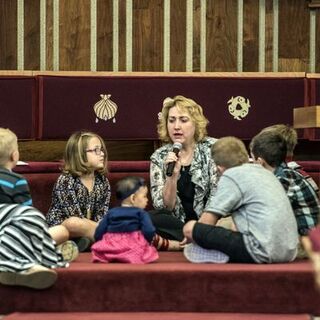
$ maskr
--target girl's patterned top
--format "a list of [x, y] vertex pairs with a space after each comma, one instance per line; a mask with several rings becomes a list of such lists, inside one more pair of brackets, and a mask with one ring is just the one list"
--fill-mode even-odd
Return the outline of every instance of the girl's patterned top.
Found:
[[[215, 194], [217, 183], [217, 171], [216, 166], [211, 156], [211, 146], [218, 140], [216, 139], [208, 137], [196, 144], [193, 161], [192, 161], [189, 173], [191, 176], [191, 180], [195, 186], [195, 193], [193, 207], [199, 218], [205, 208], [207, 200]], [[166, 166], [164, 161], [169, 151], [172, 151], [172, 144], [166, 144], [154, 152], [151, 157], [150, 175], [151, 193], [154, 209], [160, 209], [165, 208], [163, 201], [163, 189], [166, 178]], [[185, 222], [186, 216], [178, 194], [177, 195], [176, 203], [172, 214], [182, 221]]]
[[83, 185], [79, 177], [75, 177], [70, 174], [64, 174], [60, 175], [53, 189], [51, 206], [46, 217], [48, 225], [52, 226], [60, 224], [68, 218], [73, 216], [83, 218], [87, 218], [96, 222], [100, 221], [107, 212], [109, 207], [111, 193], [110, 186], [108, 179], [103, 175], [96, 173], [93, 190], [90, 193], [87, 188]]

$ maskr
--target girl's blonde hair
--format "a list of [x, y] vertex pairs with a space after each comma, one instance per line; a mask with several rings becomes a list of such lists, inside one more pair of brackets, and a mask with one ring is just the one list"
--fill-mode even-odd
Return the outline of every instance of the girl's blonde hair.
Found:
[[11, 154], [16, 150], [18, 150], [18, 140], [16, 134], [9, 129], [1, 128], [0, 129], [0, 166], [3, 166], [10, 161]]
[[74, 176], [80, 176], [91, 173], [93, 169], [88, 166], [87, 150], [89, 142], [89, 140], [95, 137], [99, 139], [101, 143], [101, 148], [104, 153], [104, 157], [105, 163], [103, 168], [97, 170], [97, 172], [103, 174], [107, 172], [107, 160], [108, 158], [107, 151], [104, 140], [98, 135], [92, 132], [86, 131], [79, 131], [72, 134], [68, 140], [66, 146], [64, 154], [64, 159], [63, 172], [72, 174]]
[[169, 110], [173, 107], [177, 107], [179, 111], [183, 112], [187, 112], [190, 116], [192, 121], [195, 125], [195, 134], [194, 138], [196, 142], [203, 140], [207, 135], [207, 126], [209, 122], [207, 118], [204, 116], [202, 107], [193, 100], [180, 95], [173, 98], [167, 97], [163, 102], [163, 107], [161, 112], [159, 115], [159, 122], [157, 127], [158, 131], [159, 139], [164, 142], [173, 142], [170, 137], [168, 132], [167, 125]]

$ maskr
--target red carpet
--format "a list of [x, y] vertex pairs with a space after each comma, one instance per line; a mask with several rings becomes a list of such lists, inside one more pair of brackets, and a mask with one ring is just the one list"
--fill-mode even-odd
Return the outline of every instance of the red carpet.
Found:
[[160, 253], [160, 261], [147, 265], [111, 264], [91, 264], [89, 253], [82, 254], [68, 269], [58, 269], [58, 280], [52, 288], [41, 291], [24, 288], [0, 286], [0, 314], [8, 314], [14, 312], [196, 312], [294, 314], [307, 314], [320, 315], [320, 294], [315, 290], [311, 265], [308, 261], [303, 261], [286, 264], [262, 265], [236, 264], [217, 265], [209, 264], [192, 264], [186, 261], [181, 253]]

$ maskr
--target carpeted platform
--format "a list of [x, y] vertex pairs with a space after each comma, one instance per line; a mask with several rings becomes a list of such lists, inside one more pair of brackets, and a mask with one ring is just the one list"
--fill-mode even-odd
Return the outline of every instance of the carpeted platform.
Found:
[[224, 313], [179, 313], [175, 312], [163, 313], [154, 313], [156, 312], [144, 313], [140, 312], [134, 313], [89, 313], [83, 312], [85, 313], [28, 313], [24, 314], [20, 313], [14, 313], [4, 318], [3, 320], [44, 320], [42, 319], [51, 320], [124, 320], [177, 320], [310, 320], [311, 316], [304, 314], [296, 315], [282, 314], [246, 314], [232, 313], [228, 314]]
[[94, 264], [90, 262], [91, 255], [87, 253], [83, 254], [67, 269], [58, 269], [58, 280], [52, 288], [41, 291], [24, 288], [0, 286], [0, 314], [8, 314], [14, 312], [196, 312], [294, 314], [307, 314], [320, 315], [320, 295], [314, 287], [313, 275], [311, 264], [307, 261], [294, 262], [289, 264], [259, 265], [239, 264], [214, 265], [210, 264], [192, 264], [187, 261], [181, 252], [161, 252], [159, 260], [155, 263], [146, 265], [112, 264]]

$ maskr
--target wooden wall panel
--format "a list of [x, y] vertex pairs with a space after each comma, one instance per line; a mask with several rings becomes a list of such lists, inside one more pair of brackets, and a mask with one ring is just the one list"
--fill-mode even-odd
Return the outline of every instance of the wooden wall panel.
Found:
[[163, 0], [134, 0], [133, 5], [133, 71], [163, 71]]
[[17, 2], [15, 1], [0, 0], [0, 69], [5, 70], [17, 70]]
[[217, 1], [209, 0], [207, 3], [207, 25], [206, 29], [207, 63], [207, 71], [237, 71], [237, 0], [225, 0]]
[[25, 1], [24, 6], [24, 69], [29, 70], [40, 70], [40, 0], [33, 0], [31, 1]]
[[90, 1], [86, 0], [60, 0], [59, 12], [60, 16], [59, 37], [59, 45], [60, 49], [59, 56], [59, 60], [60, 64], [59, 69], [69, 71], [76, 70], [81, 71], [90, 70]]
[[[108, 154], [108, 160], [149, 160], [151, 155], [155, 149], [155, 142], [151, 140], [117, 141], [105, 141]], [[24, 161], [58, 161], [62, 159], [66, 144], [66, 141], [19, 141], [19, 145], [20, 159]]]
[[[128, 27], [133, 29], [132, 46], [132, 65], [128, 67], [134, 71], [163, 71], [164, 9], [164, 0], [118, 0], [118, 46], [117, 57], [113, 57], [113, 0], [97, 0], [97, 43], [96, 62], [98, 71], [114, 71], [114, 66], [119, 67], [115, 71], [127, 71], [127, 16], [128, 4], [132, 3], [132, 24]], [[193, 21], [189, 22], [192, 27], [192, 38], [193, 71], [200, 71], [201, 65], [200, 49], [202, 40], [205, 36], [206, 46], [206, 71], [218, 72], [237, 71], [238, 0], [193, 0]], [[310, 9], [306, 0], [278, 0], [279, 7], [278, 60], [279, 71], [289, 72], [310, 71], [309, 51], [310, 29], [310, 10], [316, 10], [316, 71], [320, 73], [320, 8]], [[59, 0], [59, 70], [90, 71], [90, 26], [90, 0]], [[257, 0], [243, 0], [243, 27], [242, 70], [252, 72], [259, 70], [259, 54], [265, 54], [265, 71], [273, 71], [273, 21], [274, 15], [273, 0], [265, 0], [265, 52], [259, 52], [259, 6], [261, 2]], [[17, 70], [17, 0], [0, 0], [0, 70]], [[169, 57], [170, 71], [186, 71], [186, 28], [186, 8], [188, 0], [170, 0], [170, 35], [170, 53]], [[24, 7], [24, 53], [24, 69], [36, 70], [40, 68], [40, 8], [41, 0], [22, 0]], [[53, 0], [46, 0], [46, 70], [53, 70]], [[206, 4], [206, 34], [201, 34], [201, 4]], [[114, 59], [118, 60], [118, 64], [114, 64]]]
[[98, 0], [97, 3], [97, 71], [113, 71], [113, 7], [112, 0]]
[[320, 72], [320, 9], [317, 9], [316, 14], [316, 72]]
[[186, 0], [176, 0], [170, 2], [170, 64], [170, 71], [186, 71]]
[[273, 0], [267, 0], [265, 1], [266, 7], [266, 11], [265, 9], [266, 14], [265, 19], [265, 72], [269, 72], [273, 71], [273, 33], [274, 29], [273, 22], [274, 17], [273, 10]]
[[244, 6], [243, 13], [244, 11], [243, 24], [243, 71], [259, 71], [259, 1], [253, 0], [244, 0]]
[[119, 1], [119, 58], [118, 56], [119, 62], [119, 71], [126, 71], [126, 1]]
[[200, 0], [194, 0], [193, 11], [193, 72], [200, 71], [200, 56], [201, 36], [201, 4]]
[[289, 72], [294, 71], [308, 71], [309, 59], [309, 36], [310, 20], [309, 18], [310, 14], [307, 1], [295, 0], [281, 0], [279, 3], [279, 71]]
[[46, 13], [46, 70], [53, 70], [53, 0], [47, 0]]

